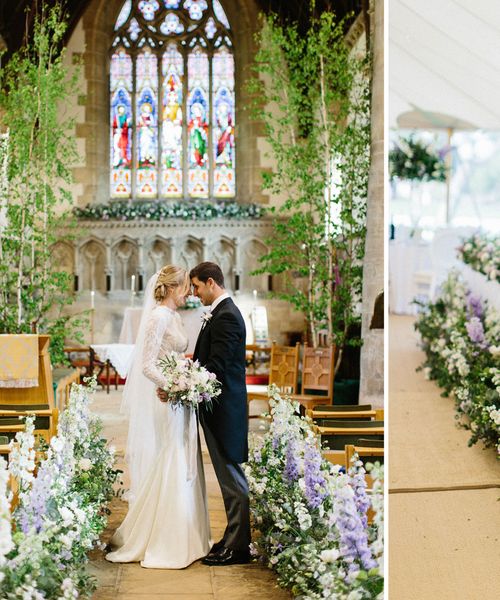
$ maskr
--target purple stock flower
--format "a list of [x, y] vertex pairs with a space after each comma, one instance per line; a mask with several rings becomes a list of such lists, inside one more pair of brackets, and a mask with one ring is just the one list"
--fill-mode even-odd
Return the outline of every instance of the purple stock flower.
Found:
[[472, 294], [470, 291], [467, 297], [467, 303], [468, 315], [479, 318], [483, 317], [483, 308], [481, 298]]
[[327, 495], [326, 480], [321, 472], [321, 468], [322, 459], [321, 454], [316, 446], [311, 442], [307, 442], [304, 457], [305, 495], [308, 503], [311, 508], [316, 508], [320, 506]]
[[285, 477], [288, 482], [292, 483], [299, 479], [299, 470], [298, 463], [296, 457], [296, 449], [295, 444], [293, 439], [288, 441], [286, 451], [286, 462], [284, 472]]
[[470, 321], [465, 324], [470, 340], [475, 343], [483, 347], [487, 346], [485, 339], [484, 331], [482, 323], [478, 317], [472, 317]]

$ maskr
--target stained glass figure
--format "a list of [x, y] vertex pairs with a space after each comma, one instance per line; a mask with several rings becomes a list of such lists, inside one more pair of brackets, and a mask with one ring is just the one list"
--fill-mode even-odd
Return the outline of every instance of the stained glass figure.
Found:
[[224, 10], [219, 0], [213, 0], [213, 7], [214, 13], [217, 19], [228, 29], [230, 29], [230, 25]]
[[183, 4], [183, 8], [189, 11], [189, 14], [192, 20], [199, 20], [203, 17], [203, 13], [208, 7], [206, 0], [185, 0]]
[[181, 197], [183, 192], [182, 173], [183, 175], [182, 160], [183, 86], [184, 62], [183, 57], [174, 44], [170, 44], [164, 54], [162, 60], [163, 94], [163, 107], [161, 141], [162, 145], [161, 166], [161, 191], [163, 197]]
[[138, 5], [138, 7], [141, 12], [145, 20], [152, 21], [155, 17], [155, 13], [159, 8], [159, 4], [157, 0], [141, 0]]
[[214, 20], [211, 16], [207, 21], [207, 22], [205, 26], [205, 31], [208, 39], [213, 39], [217, 30], [217, 28]]
[[110, 195], [114, 198], [205, 198], [209, 196], [224, 198], [235, 196], [235, 108], [234, 63], [231, 29], [220, 0], [124, 0], [115, 24], [110, 53]]
[[137, 90], [136, 110], [137, 132], [137, 147], [136, 158], [137, 162], [136, 173], [136, 197], [157, 197], [157, 91], [158, 87], [157, 58], [149, 48], [137, 56], [136, 70]]
[[209, 110], [208, 100], [209, 78], [209, 64], [207, 55], [201, 48], [197, 47], [188, 55], [188, 147], [189, 165], [188, 192], [191, 197], [207, 197], [209, 192], [208, 177], [208, 144], [209, 126], [208, 122]]
[[131, 98], [132, 86], [132, 59], [123, 48], [113, 54], [111, 61], [110, 91], [111, 95], [111, 124], [110, 157], [111, 164], [110, 175], [111, 196], [118, 198], [127, 198], [131, 196], [131, 164], [132, 120]]
[[141, 28], [138, 22], [134, 17], [130, 22], [130, 27], [129, 25], [128, 31], [132, 40], [135, 41], [137, 40], [140, 32], [141, 32]]
[[166, 35], [175, 34], [179, 34], [184, 32], [184, 25], [180, 21], [179, 17], [173, 13], [168, 13], [160, 27], [161, 32]]
[[126, 0], [118, 16], [115, 26], [115, 31], [121, 28], [126, 22], [129, 18], [132, 6], [132, 0]]
[[231, 197], [235, 195], [235, 145], [234, 136], [235, 126], [234, 109], [235, 105], [234, 98], [234, 59], [229, 50], [223, 47], [214, 54], [213, 61], [213, 104], [214, 116], [213, 139], [214, 167], [214, 197]]

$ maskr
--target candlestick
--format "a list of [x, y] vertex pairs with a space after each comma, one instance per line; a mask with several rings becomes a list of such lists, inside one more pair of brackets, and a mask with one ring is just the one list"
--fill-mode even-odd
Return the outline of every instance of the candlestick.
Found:
[[93, 290], [91, 290], [90, 294], [91, 310], [94, 310], [95, 306], [95, 291]]

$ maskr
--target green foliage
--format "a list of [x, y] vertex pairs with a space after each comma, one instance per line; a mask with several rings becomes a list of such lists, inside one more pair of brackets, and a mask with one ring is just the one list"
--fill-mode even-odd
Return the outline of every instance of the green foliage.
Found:
[[410, 136], [408, 139], [400, 138], [389, 153], [390, 176], [391, 180], [396, 179], [418, 181], [438, 181], [442, 182], [446, 181], [446, 167], [443, 157], [428, 145]]
[[264, 188], [275, 194], [284, 194], [286, 199], [276, 211], [273, 237], [267, 241], [270, 251], [260, 259], [263, 267], [256, 272], [283, 275], [287, 287], [280, 296], [306, 315], [313, 344], [317, 345], [319, 329], [327, 329], [330, 343], [342, 348], [350, 324], [359, 319], [355, 307], [361, 296], [362, 262], [364, 253], [366, 202], [369, 167], [370, 121], [369, 57], [355, 57], [345, 45], [342, 22], [336, 24], [334, 13], [326, 12], [313, 21], [306, 35], [300, 36], [296, 26], [281, 27], [274, 17], [265, 18], [258, 39], [259, 46], [254, 69], [256, 75], [248, 85], [254, 99], [253, 114], [263, 125], [275, 164], [274, 172], [264, 174]]
[[[53, 251], [55, 242], [61, 238], [61, 231], [66, 231], [69, 238], [74, 225], [70, 210], [72, 199], [68, 187], [72, 180], [71, 168], [77, 159], [76, 144], [73, 132], [73, 122], [62, 113], [69, 97], [76, 92], [77, 72], [70, 76], [67, 67], [63, 64], [64, 52], [60, 48], [66, 27], [60, 5], [56, 6], [36, 19], [31, 42], [12, 57], [1, 73], [0, 100], [2, 127], [8, 130], [1, 148], [0, 163], [3, 169], [0, 193], [0, 333], [49, 332], [61, 339], [52, 339], [52, 348], [60, 347], [65, 333], [81, 324], [66, 317], [65, 328], [61, 326], [62, 307], [72, 302], [72, 275], [61, 270]], [[56, 352], [51, 354], [54, 362], [59, 362], [60, 355]]]

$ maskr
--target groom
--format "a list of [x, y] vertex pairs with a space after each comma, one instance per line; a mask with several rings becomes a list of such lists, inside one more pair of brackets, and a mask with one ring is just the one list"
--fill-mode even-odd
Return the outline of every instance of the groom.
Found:
[[211, 262], [203, 262], [190, 271], [190, 276], [194, 295], [200, 298], [203, 305], [210, 307], [197, 340], [193, 358], [215, 375], [222, 385], [222, 394], [214, 401], [212, 411], [201, 407], [200, 418], [209, 452], [222, 493], [228, 522], [222, 539], [213, 546], [210, 553], [201, 561], [205, 564], [213, 566], [249, 563], [250, 527], [248, 485], [240, 464], [248, 460], [248, 427], [245, 373], [245, 355], [246, 333], [244, 321], [240, 312], [224, 288], [224, 276], [219, 266]]

